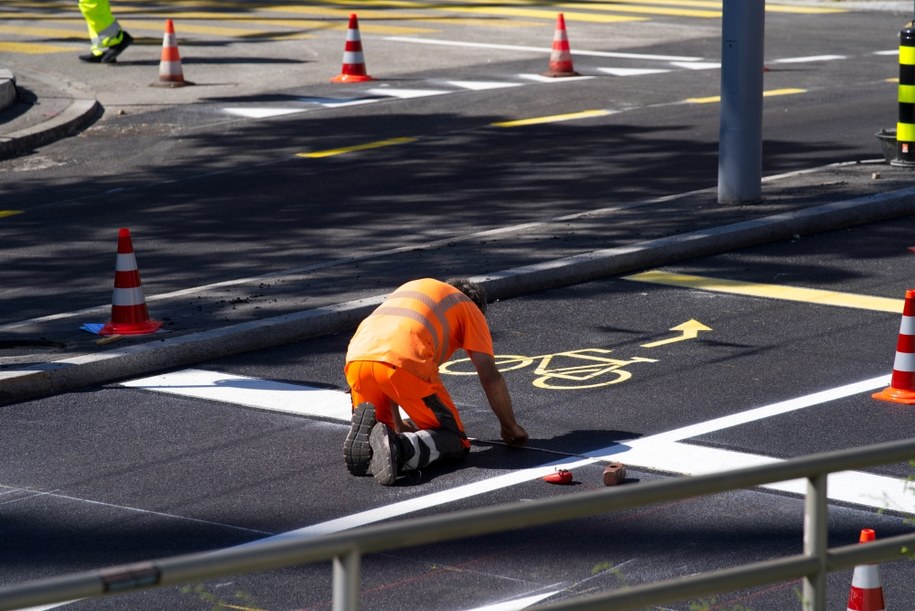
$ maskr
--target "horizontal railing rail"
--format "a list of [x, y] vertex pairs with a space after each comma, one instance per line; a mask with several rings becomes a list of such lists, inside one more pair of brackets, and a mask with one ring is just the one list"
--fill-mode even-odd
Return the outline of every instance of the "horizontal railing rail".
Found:
[[798, 479], [807, 479], [803, 554], [673, 580], [625, 588], [590, 597], [569, 600], [544, 607], [553, 609], [630, 609], [800, 578], [804, 578], [803, 609], [825, 611], [825, 574], [863, 564], [904, 558], [915, 545], [915, 533], [852, 546], [826, 548], [827, 474], [915, 459], [915, 438], [846, 450], [836, 451], [735, 470], [581, 493], [531, 502], [520, 502], [384, 523], [326, 535], [280, 537], [221, 550], [184, 555], [49, 578], [0, 587], [0, 611], [190, 582], [332, 560], [334, 609], [358, 611], [360, 604], [361, 557], [367, 554], [537, 526], [667, 502]]

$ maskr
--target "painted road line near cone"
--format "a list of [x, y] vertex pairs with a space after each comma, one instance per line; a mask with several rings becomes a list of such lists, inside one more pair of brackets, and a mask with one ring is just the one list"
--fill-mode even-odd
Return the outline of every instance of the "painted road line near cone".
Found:
[[[556, 288], [667, 265], [677, 261], [790, 238], [794, 236], [908, 215], [915, 212], [915, 186], [705, 229], [503, 270], [473, 277], [482, 284], [493, 299], [504, 299], [548, 288]], [[160, 341], [56, 360], [21, 369], [0, 371], [0, 405], [145, 374], [149, 372], [186, 366], [221, 357], [290, 343], [357, 325], [386, 295], [365, 298], [164, 339]], [[78, 313], [72, 313], [2, 325], [0, 331], [55, 318], [65, 318]], [[354, 260], [351, 256], [306, 269], [315, 269], [350, 263]], [[628, 207], [642, 206], [658, 201], [672, 201], [687, 194], [637, 202]], [[510, 232], [537, 225], [525, 225], [488, 231], [485, 235]], [[190, 294], [198, 289], [184, 289], [159, 298]], [[408, 245], [382, 254], [416, 250], [416, 245]], [[558, 221], [574, 218], [579, 215], [567, 215], [551, 220]], [[364, 260], [378, 257], [377, 252], [358, 258]], [[452, 243], [455, 238], [445, 238], [441, 244]], [[610, 213], [620, 207], [609, 207], [603, 212]], [[229, 281], [217, 284], [227, 286], [239, 281]], [[475, 239], [483, 234], [475, 233], [468, 239]]]
[[199, 369], [187, 369], [181, 371], [153, 376], [121, 383], [122, 386], [222, 402], [271, 411], [328, 419], [343, 422], [350, 422], [352, 404], [348, 394], [338, 391], [234, 375]]
[[903, 299], [897, 299], [791, 286], [741, 281], [667, 272], [660, 270], [650, 270], [645, 272], [624, 276], [624, 280], [708, 291], [824, 305], [892, 313], [902, 312], [904, 303]]
[[[689, 444], [686, 439], [821, 405], [842, 398], [871, 391], [885, 384], [889, 376], [876, 378], [745, 411], [632, 441], [613, 443], [607, 447], [580, 455], [571, 455], [559, 461], [522, 471], [524, 478], [507, 480], [513, 485], [554, 474], [559, 467], [568, 470], [589, 464], [621, 461], [631, 468], [691, 476], [713, 473], [735, 468], [769, 464], [780, 460], [772, 457]], [[320, 389], [207, 370], [191, 369], [123, 382], [124, 387], [217, 401], [229, 404], [349, 423], [351, 408], [350, 396], [343, 391]], [[915, 511], [915, 500], [907, 491], [906, 480], [862, 472], [845, 472], [829, 475], [829, 499], [879, 509], [904, 512]], [[806, 488], [802, 479], [764, 485], [764, 488], [802, 495]]]
[[416, 142], [418, 138], [406, 137], [400, 137], [379, 141], [327, 150], [296, 154], [297, 157], [310, 158], [321, 158], [340, 155], [353, 152], [356, 152]]
[[[763, 97], [773, 97], [789, 95], [794, 95], [807, 93], [807, 89], [791, 88], [785, 88], [781, 89], [763, 91]], [[721, 96], [711, 96], [707, 97], [686, 98], [683, 103], [699, 104], [716, 103], [721, 101]]]
[[616, 111], [597, 109], [557, 115], [515, 120], [491, 123], [490, 126], [503, 128], [518, 127], [551, 123], [571, 121], [612, 115]]
[[[538, 47], [517, 45], [436, 39], [401, 37], [393, 36], [383, 39], [389, 41], [424, 45], [447, 46], [452, 46], [520, 52], [529, 52], [539, 54], [550, 53], [552, 49], [548, 47]], [[693, 62], [702, 60], [702, 57], [633, 53], [605, 51], [576, 50], [575, 54], [579, 56], [586, 56], [625, 59], [632, 59], [671, 62], [675, 61], [684, 62]]]
[[[621, 444], [614, 444], [582, 456], [571, 456], [531, 468], [514, 471], [505, 474], [304, 527], [262, 539], [257, 542], [329, 534], [394, 518], [525, 483], [548, 476], [559, 468], [569, 470], [609, 462], [622, 462], [632, 467], [637, 467], [677, 474], [686, 454], [695, 452], [694, 461], [704, 473], [713, 472], [708, 461], [712, 454], [721, 462], [719, 470], [728, 470], [737, 467], [780, 462], [774, 458], [713, 449], [679, 442], [693, 435], [756, 421], [769, 416], [814, 406], [830, 401], [870, 391], [886, 383], [887, 375], [712, 420]], [[908, 513], [915, 511], [915, 501], [908, 490], [907, 481], [861, 472], [845, 472], [830, 475], [828, 486], [831, 499], [881, 509], [890, 509]], [[803, 494], [806, 483], [799, 480], [763, 486], [777, 490]], [[631, 459], [639, 461], [643, 456], [652, 466], [643, 467]], [[158, 378], [154, 383], [161, 388], [164, 382]]]

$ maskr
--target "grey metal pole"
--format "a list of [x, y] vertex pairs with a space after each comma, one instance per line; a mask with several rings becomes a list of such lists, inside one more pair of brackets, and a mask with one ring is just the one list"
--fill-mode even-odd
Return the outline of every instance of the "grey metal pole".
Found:
[[762, 99], [764, 60], [763, 56], [764, 42], [765, 0], [723, 0], [721, 93], [718, 180], [718, 203], [753, 203], [761, 200], [762, 161]]
[[803, 582], [803, 611], [825, 611], [828, 542], [827, 489], [827, 475], [822, 473], [808, 478], [805, 505], [804, 546], [804, 555], [816, 559], [819, 566], [817, 572], [807, 576]]
[[361, 553], [358, 549], [354, 549], [344, 555], [335, 556], [333, 560], [333, 611], [359, 611], [361, 604], [360, 596], [361, 580]]

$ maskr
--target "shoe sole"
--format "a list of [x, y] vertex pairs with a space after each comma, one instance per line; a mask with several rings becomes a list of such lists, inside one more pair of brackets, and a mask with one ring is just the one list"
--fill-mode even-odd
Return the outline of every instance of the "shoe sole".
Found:
[[367, 475], [372, 457], [372, 450], [369, 437], [372, 430], [376, 423], [375, 408], [371, 403], [361, 403], [353, 412], [350, 430], [344, 443], [344, 458], [347, 468], [353, 475], [362, 476]]
[[105, 50], [101, 57], [101, 63], [117, 63], [117, 57], [135, 41], [125, 33], [125, 39], [120, 43]]
[[397, 478], [396, 456], [391, 446], [391, 438], [393, 434], [384, 423], [377, 423], [370, 433], [370, 442], [372, 450], [370, 469], [374, 478], [379, 484], [388, 486], [394, 484]]

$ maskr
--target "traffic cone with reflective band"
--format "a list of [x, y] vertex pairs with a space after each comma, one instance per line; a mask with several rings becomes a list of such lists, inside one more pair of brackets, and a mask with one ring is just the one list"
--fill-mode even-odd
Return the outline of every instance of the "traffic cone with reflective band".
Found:
[[154, 333], [161, 327], [162, 322], [150, 320], [141, 285], [139, 273], [129, 230], [123, 227], [119, 231], [111, 316], [111, 321], [100, 330], [99, 335], [134, 335]]
[[342, 70], [340, 74], [330, 80], [333, 82], [338, 83], [347, 82], [361, 82], [374, 80], [371, 76], [367, 75], [358, 26], [357, 14], [351, 14], [349, 20], [344, 52]]
[[557, 22], [553, 40], [549, 66], [549, 70], [543, 74], [544, 76], [557, 77], [580, 76], [574, 69], [564, 20], [564, 16], [561, 12], [557, 17]]
[[915, 290], [909, 289], [906, 293], [902, 318], [890, 386], [882, 391], [871, 395], [875, 399], [911, 405], [915, 403]]
[[[847, 606], [847, 611], [885, 611], [885, 606], [882, 588], [880, 581], [879, 568], [875, 565], [860, 565], [855, 567], [850, 593]], [[871, 529], [862, 529], [859, 542], [864, 543], [875, 540], [875, 531]]]
[[180, 56], [177, 45], [176, 36], [172, 19], [167, 19], [165, 25], [159, 70], [159, 82], [153, 85], [169, 87], [179, 87], [192, 84], [184, 79]]

